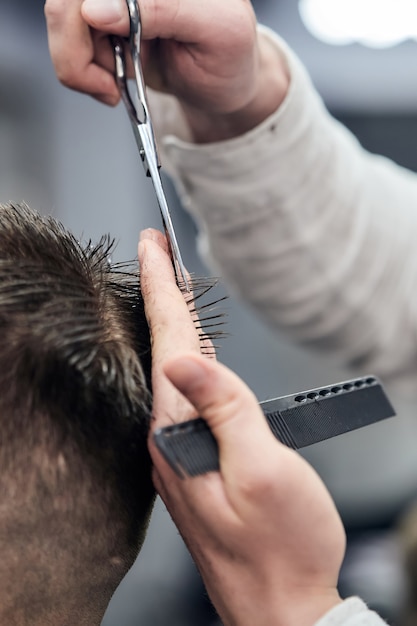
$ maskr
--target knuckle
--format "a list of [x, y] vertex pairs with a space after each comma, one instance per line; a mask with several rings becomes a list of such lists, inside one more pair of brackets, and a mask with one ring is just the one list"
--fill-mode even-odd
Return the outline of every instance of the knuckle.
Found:
[[242, 484], [241, 489], [242, 493], [246, 498], [251, 500], [258, 499], [262, 499], [266, 496], [271, 493], [273, 486], [273, 482], [271, 477], [267, 477], [265, 473], [257, 471], [257, 472], [250, 476], [248, 476]]
[[282, 476], [282, 467], [277, 463], [268, 462], [260, 464], [257, 469], [247, 474], [241, 484], [241, 492], [244, 498], [251, 501], [260, 502], [270, 502], [276, 499], [281, 490]]
[[46, 18], [48, 22], [53, 23], [61, 19], [65, 9], [65, 2], [62, 0], [46, 0], [44, 7], [44, 13]]
[[56, 64], [55, 69], [58, 80], [65, 86], [73, 89], [76, 85], [77, 74], [75, 70], [69, 65], [62, 65]]
[[224, 41], [229, 43], [230, 46], [241, 51], [254, 48], [256, 40], [256, 20], [253, 14], [245, 9], [243, 11], [241, 6], [240, 8], [235, 10], [232, 21], [231, 19], [227, 24], [230, 30], [229, 37]]

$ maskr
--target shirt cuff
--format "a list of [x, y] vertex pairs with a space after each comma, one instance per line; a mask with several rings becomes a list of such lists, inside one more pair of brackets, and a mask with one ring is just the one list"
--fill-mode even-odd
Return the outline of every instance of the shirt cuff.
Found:
[[334, 607], [323, 616], [319, 621], [315, 623], [315, 626], [386, 626], [386, 622], [376, 613], [370, 610], [360, 598], [356, 597], [351, 597]]

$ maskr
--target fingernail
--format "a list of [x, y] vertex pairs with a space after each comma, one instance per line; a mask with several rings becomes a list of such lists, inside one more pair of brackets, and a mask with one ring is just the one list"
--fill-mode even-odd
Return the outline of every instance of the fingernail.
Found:
[[153, 229], [149, 228], [141, 231], [139, 236], [138, 255], [139, 263], [142, 264], [144, 257], [146, 253], [146, 245], [143, 244], [148, 240], [155, 241], [156, 239]]
[[102, 25], [105, 25], [120, 21], [124, 16], [124, 12], [125, 6], [121, 0], [84, 0], [83, 5], [83, 10], [87, 13], [89, 18]]
[[140, 232], [140, 241], [147, 240], [157, 241], [157, 237], [153, 229], [149, 228], [145, 229]]

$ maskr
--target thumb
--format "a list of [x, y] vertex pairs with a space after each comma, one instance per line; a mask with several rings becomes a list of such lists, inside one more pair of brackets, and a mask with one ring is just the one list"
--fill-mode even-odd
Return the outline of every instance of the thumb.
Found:
[[126, 0], [84, 0], [81, 8], [82, 16], [88, 25], [100, 31], [105, 32], [110, 34], [126, 36], [129, 34], [129, 20]]
[[275, 456], [277, 443], [271, 431], [254, 395], [242, 380], [228, 368], [217, 362], [208, 360], [197, 354], [191, 353], [169, 361], [164, 366], [165, 374], [177, 389], [188, 399], [208, 425], [217, 441], [219, 447], [221, 471], [223, 475], [229, 471], [247, 473], [264, 461], [269, 452]]
[[[217, 23], [213, 18], [223, 6], [222, 0], [196, 4], [195, 0], [183, 0], [179, 2], [173, 2], [169, 0], [141, 0], [138, 4], [142, 39], [173, 39], [178, 42], [193, 44], [207, 42], [211, 48], [215, 42], [215, 38], [218, 32]], [[82, 15], [87, 24], [99, 31], [111, 34], [125, 36], [129, 35], [129, 12], [126, 0], [84, 0], [81, 9]], [[216, 19], [221, 20], [219, 14]]]

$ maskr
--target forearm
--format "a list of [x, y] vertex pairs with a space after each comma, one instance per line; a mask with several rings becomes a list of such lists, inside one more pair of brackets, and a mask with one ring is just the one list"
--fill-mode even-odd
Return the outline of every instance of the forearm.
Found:
[[[167, 135], [163, 143], [166, 160], [177, 181], [184, 205], [196, 218], [202, 230], [202, 245], [233, 289], [252, 304], [268, 322], [287, 331], [299, 340], [340, 354], [344, 361], [356, 362], [384, 376], [404, 375], [403, 370], [415, 378], [415, 348], [408, 338], [414, 336], [417, 316], [412, 313], [413, 303], [409, 296], [412, 285], [416, 282], [417, 264], [413, 260], [416, 254], [413, 234], [417, 228], [417, 177], [387, 161], [364, 152], [353, 137], [330, 117], [312, 88], [299, 62], [287, 51], [291, 76], [290, 90], [280, 109], [247, 135], [226, 142], [201, 146], [181, 142]], [[182, 139], [192, 139], [185, 123]], [[162, 134], [169, 132], [169, 128], [161, 125]]]

